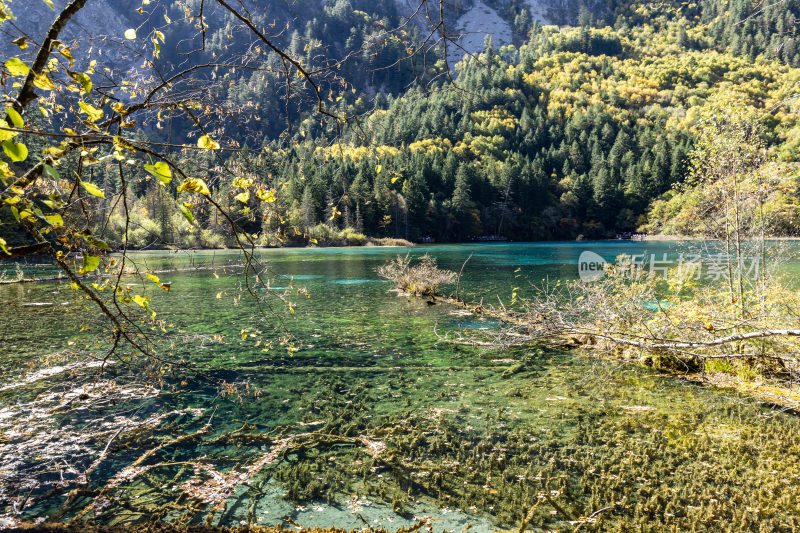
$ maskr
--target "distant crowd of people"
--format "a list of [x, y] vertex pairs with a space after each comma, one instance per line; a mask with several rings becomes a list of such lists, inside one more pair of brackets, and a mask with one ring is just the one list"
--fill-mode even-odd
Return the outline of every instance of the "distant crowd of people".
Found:
[[625, 232], [621, 232], [616, 234], [616, 240], [627, 240], [642, 241], [646, 239], [646, 234], [642, 233]]

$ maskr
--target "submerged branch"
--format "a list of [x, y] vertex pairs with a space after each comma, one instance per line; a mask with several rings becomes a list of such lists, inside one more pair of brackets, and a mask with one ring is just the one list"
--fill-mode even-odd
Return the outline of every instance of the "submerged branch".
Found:
[[[680, 350], [694, 348], [720, 346], [741, 341], [768, 338], [778, 336], [796, 337], [800, 335], [800, 329], [780, 329], [757, 331], [726, 336], [707, 341], [668, 341], [663, 339], [653, 338], [651, 342], [640, 341], [609, 335], [602, 332], [574, 328], [566, 329], [564, 333], [583, 334], [620, 344], [651, 350]], [[728, 357], [741, 356], [752, 357], [757, 354], [728, 354], [721, 356], [694, 354], [699, 357]], [[787, 359], [796, 360], [796, 358], [785, 358]]]

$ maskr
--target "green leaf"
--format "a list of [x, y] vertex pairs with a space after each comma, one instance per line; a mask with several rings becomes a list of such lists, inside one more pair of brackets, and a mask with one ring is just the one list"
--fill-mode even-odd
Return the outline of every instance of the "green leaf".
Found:
[[143, 297], [139, 295], [134, 295], [132, 299], [136, 304], [145, 309], [147, 309], [148, 308], [150, 299], [146, 297]]
[[12, 139], [18, 135], [19, 135], [19, 132], [11, 131], [6, 130], [1, 128], [10, 128], [11, 126], [4, 120], [0, 118], [0, 141], [4, 141]]
[[27, 36], [22, 36], [10, 42], [17, 46], [21, 49], [23, 50], [27, 48], [28, 47], [27, 40]]
[[71, 67], [73, 65], [75, 61], [73, 56], [72, 56], [70, 48], [63, 46], [59, 47], [58, 51], [63, 57], [69, 61]]
[[5, 178], [8, 177], [12, 177], [15, 175], [10, 169], [9, 164], [4, 161], [0, 161], [0, 181], [7, 185]]
[[100, 258], [98, 256], [94, 256], [86, 254], [84, 254], [83, 259], [83, 266], [81, 270], [85, 273], [91, 272], [95, 270], [99, 267], [100, 262]]
[[149, 173], [161, 181], [165, 185], [170, 183], [172, 177], [172, 173], [170, 168], [168, 164], [162, 161], [159, 161], [153, 165], [147, 164], [144, 165], [144, 169]]
[[46, 74], [39, 74], [34, 79], [34, 85], [39, 89], [47, 91], [55, 89], [55, 85]]
[[81, 181], [81, 184], [88, 193], [94, 196], [105, 198], [105, 195], [103, 190], [99, 188], [95, 185], [87, 182]]
[[84, 235], [83, 237], [86, 242], [90, 245], [100, 249], [109, 250], [111, 249], [109, 245], [105, 242], [90, 235]]
[[57, 194], [52, 194], [49, 199], [44, 199], [40, 201], [44, 204], [54, 210], [59, 210], [67, 208], [67, 204], [61, 200]]
[[62, 216], [59, 214], [52, 214], [50, 215], [45, 215], [44, 218], [50, 225], [55, 226], [63, 226], [64, 224]]
[[202, 179], [198, 178], [188, 178], [178, 187], [177, 191], [180, 192], [184, 191], [195, 192], [208, 196], [210, 196], [210, 191], [207, 185]]
[[103, 118], [103, 110], [85, 102], [79, 102], [79, 105], [82, 111], [88, 115], [88, 122], [95, 122]]
[[3, 142], [3, 148], [6, 155], [14, 162], [20, 162], [25, 161], [28, 155], [28, 151], [26, 146], [21, 143], [15, 143], [11, 140], [7, 140]]
[[4, 63], [6, 68], [12, 76], [27, 76], [30, 70], [28, 66], [24, 62], [18, 58], [11, 58]]
[[19, 132], [11, 131], [7, 131], [9, 130], [3, 128], [10, 128], [11, 126], [4, 120], [0, 118], [0, 141], [4, 141], [12, 139], [18, 135], [19, 135]]
[[258, 198], [267, 203], [273, 203], [277, 201], [277, 198], [272, 190], [260, 189], [255, 192]]
[[11, 255], [7, 247], [7, 243], [4, 239], [0, 238], [0, 250], [9, 255]]
[[6, 110], [9, 117], [16, 128], [21, 129], [24, 127], [24, 122], [20, 114], [13, 108], [10, 107]]
[[212, 150], [219, 149], [220, 145], [215, 141], [208, 136], [204, 135], [198, 139], [197, 144], [200, 148], [207, 150]]
[[82, 86], [83, 92], [87, 94], [91, 91], [93, 87], [91, 79], [87, 74], [83, 73], [75, 73], [69, 72], [70, 76], [78, 83]]
[[188, 221], [190, 225], [194, 225], [194, 218], [192, 213], [185, 205], [179, 204], [178, 206], [181, 212], [186, 219]]
[[43, 174], [50, 178], [54, 180], [56, 180], [60, 179], [60, 175], [56, 169], [49, 165], [45, 164], [43, 166]]

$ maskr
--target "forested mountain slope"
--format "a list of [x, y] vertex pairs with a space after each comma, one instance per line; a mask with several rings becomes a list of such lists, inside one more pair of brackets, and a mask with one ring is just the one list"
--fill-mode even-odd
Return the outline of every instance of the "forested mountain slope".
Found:
[[346, 142], [325, 147], [315, 138], [291, 149], [286, 163], [273, 169], [285, 181], [287, 218], [304, 227], [324, 218], [325, 204], [338, 197], [351, 216], [336, 219], [337, 224], [357, 224], [352, 213], [358, 212], [367, 233], [382, 232], [414, 239], [428, 234], [438, 239], [464, 239], [471, 235], [501, 235], [514, 239], [551, 239], [606, 236], [644, 226], [649, 203], [685, 177], [684, 159], [692, 144], [692, 124], [713, 102], [728, 99], [732, 105], [772, 110], [766, 117], [768, 141], [784, 161], [795, 157], [798, 138], [795, 93], [800, 72], [774, 60], [755, 60], [709, 50], [696, 50], [681, 43], [674, 27], [657, 35], [642, 27], [629, 30], [537, 29], [529, 44], [519, 49], [488, 50], [461, 67], [456, 89], [446, 86], [429, 94], [415, 88], [400, 98], [378, 99], [378, 108]]
[[[405, 0], [260, 1], [251, 18], [310, 71], [325, 69], [318, 82], [326, 104], [350, 120], [344, 124], [323, 120], [308, 89], [302, 87], [286, 102], [281, 57], [264, 48], [230, 16], [210, 3], [204, 9], [207, 32], [197, 32], [197, 19], [184, 15], [199, 12], [201, 0], [144, 2], [139, 13], [130, 6], [99, 0], [99, 10], [88, 10], [69, 34], [94, 59], [136, 76], [166, 77], [196, 65], [238, 61], [248, 67], [233, 70], [199, 69], [190, 78], [197, 84], [208, 84], [206, 96], [227, 111], [229, 120], [206, 124], [212, 134], [253, 150], [217, 159], [208, 154], [185, 153], [187, 167], [206, 177], [213, 191], [222, 193], [246, 231], [264, 232], [263, 243], [306, 241], [305, 235], [349, 227], [370, 235], [445, 240], [490, 236], [518, 239], [564, 239], [614, 236], [616, 232], [663, 227], [663, 208], [655, 227], [648, 218], [652, 202], [683, 181], [697, 117], [717, 101], [762, 110], [768, 146], [782, 162], [794, 160], [800, 133], [796, 126], [797, 52], [797, 0], [765, 8], [739, 0], [723, 1], [640, 3], [617, 1], [586, 3], [493, 0], [453, 2], [444, 16], [449, 33], [465, 26], [464, 17], [477, 10], [490, 9], [503, 39], [485, 39], [480, 52], [459, 62], [446, 62], [444, 46], [429, 34], [429, 20], [418, 17], [406, 23], [418, 3]], [[177, 183], [163, 187], [144, 172], [130, 185], [136, 199], [131, 242], [137, 246], [170, 244], [212, 246], [232, 243], [231, 229], [198, 205], [199, 232], [191, 232], [174, 206]], [[192, 120], [161, 115], [137, 125], [139, 138], [192, 144]], [[163, 29], [164, 41], [154, 62], [155, 74], [139, 65], [139, 54], [154, 44], [126, 41], [118, 36], [129, 25], [142, 34]], [[275, 191], [267, 209], [255, 196], [244, 199], [230, 180], [218, 179], [222, 167]], [[45, 5], [18, 14], [18, 26], [42, 31]], [[108, 192], [120, 192], [114, 168], [98, 166], [93, 172]], [[109, 223], [98, 220], [113, 242], [121, 242], [124, 226], [113, 212]], [[780, 201], [787, 206], [797, 204], [793, 184]], [[34, 48], [19, 50], [7, 43], [22, 58]], [[539, 20], [569, 25], [543, 26]]]

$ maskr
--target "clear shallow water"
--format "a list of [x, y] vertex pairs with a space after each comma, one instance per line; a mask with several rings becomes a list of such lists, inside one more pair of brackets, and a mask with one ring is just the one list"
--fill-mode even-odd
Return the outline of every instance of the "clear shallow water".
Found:
[[[182, 491], [219, 490], [219, 475], [239, 475], [277, 449], [276, 458], [234, 484], [224, 510], [215, 511], [213, 522], [230, 526], [248, 520], [273, 525], [288, 517], [300, 524], [360, 528], [366, 523], [392, 529], [432, 515], [434, 528], [460, 531], [469, 522], [477, 532], [516, 527], [543, 491], [552, 499], [541, 504], [531, 519], [532, 530], [573, 529], [580, 518], [607, 507], [587, 529], [711, 529], [791, 528], [800, 500], [800, 425], [794, 415], [776, 412], [746, 399], [634, 368], [584, 358], [580, 354], [527, 349], [488, 352], [440, 341], [435, 333], [496, 327], [496, 323], [458, 315], [451, 309], [397, 297], [375, 274], [375, 268], [398, 253], [433, 254], [444, 268], [459, 270], [470, 253], [461, 289], [469, 299], [493, 301], [542, 278], [577, 278], [580, 252], [591, 249], [609, 261], [624, 253], [678, 254], [678, 245], [666, 243], [596, 242], [422, 246], [408, 250], [378, 248], [267, 250], [260, 255], [272, 268], [274, 289], [296, 304], [294, 315], [277, 306], [286, 325], [304, 344], [292, 357], [279, 347], [262, 351], [271, 331], [245, 295], [238, 302], [237, 254], [215, 252], [188, 254], [143, 253], [133, 256], [173, 286], [169, 294], [142, 283], [161, 319], [172, 325], [178, 341], [164, 347], [165, 354], [205, 367], [203, 377], [167, 370], [159, 382], [115, 389], [113, 403], [87, 384], [74, 393], [84, 371], [68, 369], [73, 353], [101, 352], [81, 326], [98, 327], [59, 283], [0, 286], [0, 335], [4, 348], [0, 382], [9, 387], [31, 362], [47, 356], [63, 372], [35, 374], [24, 385], [0, 389], [0, 483], [5, 501], [56, 478], [75, 479], [112, 439], [111, 453], [90, 476], [94, 486], [103, 486], [150, 449], [210, 425], [207, 433], [165, 447], [141, 464], [161, 466], [121, 482], [94, 512], [105, 522], [141, 521], [149, 517], [174, 520], [187, 511], [171, 506]], [[27, 507], [26, 517], [38, 517], [57, 509], [63, 501], [52, 497]], [[48, 409], [34, 416], [29, 402], [37, 397]], [[125, 384], [120, 366], [110, 368], [107, 376]], [[504, 377], [502, 373], [520, 362], [517, 373]], [[207, 514], [210, 504], [197, 513], [198, 520]], [[304, 286], [311, 298], [296, 291]]]

